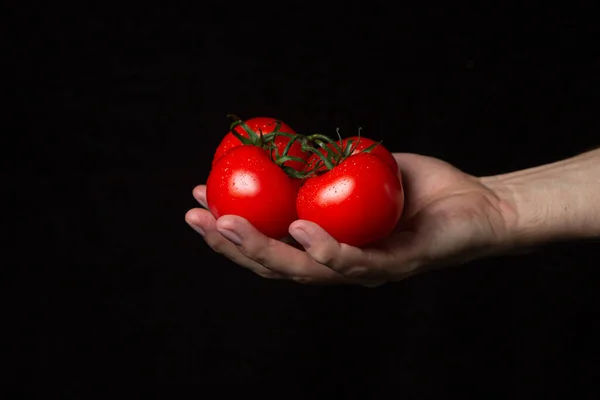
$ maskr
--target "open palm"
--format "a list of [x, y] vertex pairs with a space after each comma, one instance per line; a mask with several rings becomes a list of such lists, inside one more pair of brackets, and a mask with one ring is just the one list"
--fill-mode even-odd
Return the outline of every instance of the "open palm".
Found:
[[[501, 248], [507, 237], [507, 216], [513, 211], [478, 179], [461, 171], [441, 160], [416, 154], [394, 153], [401, 171], [405, 192], [405, 208], [401, 219], [393, 233], [384, 240], [362, 249], [339, 243], [317, 225], [308, 221], [297, 220], [288, 229], [293, 240], [279, 241], [264, 236], [241, 217], [228, 215], [216, 220], [208, 210], [196, 208], [186, 214], [187, 223], [202, 235], [210, 247], [242, 266], [247, 267], [263, 277], [289, 279], [307, 283], [350, 283], [374, 286], [387, 282], [400, 280], [435, 267], [461, 262], [487, 254]], [[194, 188], [194, 197], [205, 207], [205, 185]]]

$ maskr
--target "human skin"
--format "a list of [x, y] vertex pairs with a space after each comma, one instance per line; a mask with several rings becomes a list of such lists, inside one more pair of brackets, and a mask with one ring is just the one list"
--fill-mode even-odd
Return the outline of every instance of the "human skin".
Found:
[[[505, 253], [549, 242], [600, 237], [600, 150], [595, 150], [553, 163], [510, 173], [485, 177], [474, 177], [439, 159], [416, 154], [395, 153], [405, 189], [405, 207], [402, 218], [391, 235], [368, 248], [358, 248], [339, 243], [313, 222], [298, 220], [289, 225], [290, 240], [280, 241], [265, 237], [242, 218], [230, 214], [215, 220], [209, 210], [198, 208], [188, 210], [185, 221], [201, 235], [212, 249], [239, 265], [245, 267], [266, 278], [289, 279], [302, 283], [333, 284], [355, 284], [374, 287], [387, 282], [398, 281], [430, 270], [471, 260]], [[206, 208], [206, 186], [200, 185], [193, 190], [193, 195], [202, 206]]]

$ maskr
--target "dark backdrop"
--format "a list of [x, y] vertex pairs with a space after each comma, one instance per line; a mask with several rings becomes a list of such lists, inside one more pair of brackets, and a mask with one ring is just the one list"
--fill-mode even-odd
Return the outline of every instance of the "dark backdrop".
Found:
[[206, 180], [213, 150], [229, 127], [225, 114], [279, 117], [299, 131], [352, 134], [362, 125], [364, 134], [382, 140], [393, 150], [437, 156], [477, 176], [506, 172], [568, 157], [598, 144], [598, 61], [593, 41], [585, 47], [594, 27], [585, 10], [412, 6], [383, 6], [373, 1], [315, 5], [291, 2], [260, 7], [256, 4], [200, 3], [196, 9], [145, 6], [107, 10], [23, 6], [4, 16], [10, 31], [2, 64], [11, 67], [9, 90], [22, 155], [16, 159], [16, 193], [28, 196], [11, 205], [27, 205], [26, 211], [16, 211], [11, 238], [19, 240], [19, 257], [10, 262], [8, 305], [18, 322], [10, 325], [24, 342], [8, 377], [31, 385], [47, 377], [68, 393], [87, 383], [104, 382], [284, 385], [305, 396], [323, 392], [317, 385], [332, 384], [340, 394], [354, 393], [370, 399], [392, 384], [402, 396], [443, 398], [462, 390], [510, 395], [543, 394], [575, 386], [591, 388], [598, 369], [597, 322], [598, 244], [556, 244], [526, 255], [483, 260], [372, 290], [349, 287], [322, 288], [262, 279], [216, 255], [184, 222], [184, 213], [195, 204], [190, 190]]

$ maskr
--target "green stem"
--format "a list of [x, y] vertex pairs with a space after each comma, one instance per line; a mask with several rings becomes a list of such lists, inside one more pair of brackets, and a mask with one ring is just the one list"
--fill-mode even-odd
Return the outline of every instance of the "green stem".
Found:
[[276, 164], [280, 166], [284, 164], [285, 162], [292, 161], [303, 163], [305, 163], [306, 162], [302, 159], [298, 157], [290, 156], [281, 156], [283, 157], [278, 157], [275, 162]]
[[[325, 135], [319, 134], [315, 134], [307, 136], [306, 135], [306, 139], [310, 141], [315, 142], [318, 140], [320, 140], [329, 144], [339, 153], [343, 152], [342, 151], [341, 147], [334, 140], [329, 137]], [[340, 139], [340, 143], [341, 145], [341, 141]]]
[[246, 145], [250, 145], [254, 143], [251, 138], [245, 137], [240, 134], [234, 129], [232, 129], [231, 132], [242, 144]]
[[320, 141], [321, 140], [315, 140], [314, 142], [320, 147], [324, 150], [325, 150], [329, 159], [334, 161], [336, 163], [339, 159], [339, 152], [335, 152], [331, 147], [327, 145], [328, 143]]
[[283, 154], [283, 156], [287, 156], [288, 153], [295, 141], [299, 140], [300, 139], [300, 135], [294, 135], [296, 136], [292, 136], [291, 138], [284, 149]]
[[334, 167], [333, 163], [324, 155], [318, 150], [315, 148], [303, 142], [302, 146], [302, 150], [311, 152], [317, 155], [329, 170], [333, 169]]
[[244, 121], [240, 120], [233, 122], [230, 127], [231, 132], [235, 132], [235, 127], [240, 126], [248, 133], [249, 137], [253, 142], [253, 143], [257, 143], [260, 139], [259, 135], [256, 134]]
[[375, 143], [363, 150], [362, 152], [369, 153], [375, 148], [381, 144], [383, 142], [381, 141], [376, 143]]

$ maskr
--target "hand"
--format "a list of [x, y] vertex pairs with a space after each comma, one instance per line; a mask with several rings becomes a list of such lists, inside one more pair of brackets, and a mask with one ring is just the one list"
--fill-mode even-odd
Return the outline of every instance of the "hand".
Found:
[[[360, 249], [338, 242], [317, 225], [308, 221], [297, 220], [289, 228], [290, 240], [278, 241], [264, 236], [241, 217], [226, 215], [216, 220], [208, 210], [196, 208], [188, 211], [185, 218], [188, 224], [202, 235], [211, 248], [236, 263], [266, 278], [290, 279], [303, 283], [379, 285], [391, 281], [398, 281], [433, 268], [462, 262], [494, 252], [503, 247], [508, 241], [509, 224], [514, 214], [513, 209], [477, 178], [464, 173], [444, 161], [416, 154], [396, 153], [395, 157], [402, 173], [405, 195], [405, 208], [401, 219], [394, 232], [385, 239], [367, 248]], [[200, 204], [206, 207], [205, 185], [194, 188], [193, 195]]]

